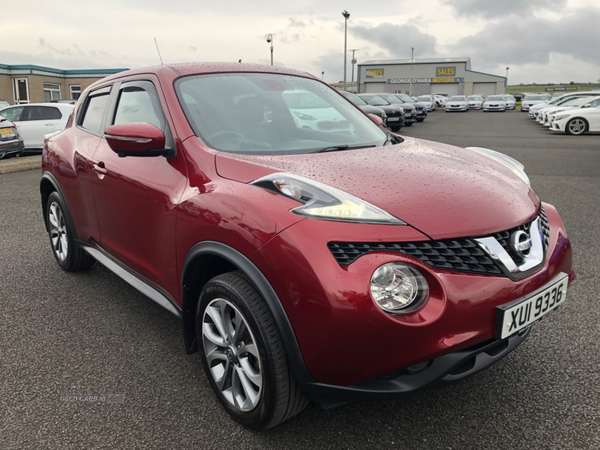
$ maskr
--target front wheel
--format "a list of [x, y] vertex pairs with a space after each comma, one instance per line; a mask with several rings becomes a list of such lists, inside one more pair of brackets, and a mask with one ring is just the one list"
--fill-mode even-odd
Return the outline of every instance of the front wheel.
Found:
[[393, 132], [397, 132], [400, 131], [401, 127], [402, 126], [398, 126], [394, 127], [391, 127], [391, 131]]
[[580, 118], [574, 118], [569, 120], [565, 128], [566, 133], [572, 135], [581, 135], [585, 133], [587, 129], [587, 123], [584, 119]]
[[423, 118], [419, 118], [421, 119], [417, 119], [417, 122], [422, 122], [426, 119]]
[[308, 403], [289, 370], [284, 349], [272, 315], [261, 296], [239, 271], [217, 276], [208, 282], [201, 293], [196, 315], [196, 328], [204, 369], [213, 390], [226, 411], [235, 419], [248, 428], [257, 430], [271, 428], [301, 412]]

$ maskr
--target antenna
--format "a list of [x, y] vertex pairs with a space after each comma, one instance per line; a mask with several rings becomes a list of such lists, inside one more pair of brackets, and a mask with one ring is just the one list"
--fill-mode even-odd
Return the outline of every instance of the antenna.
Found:
[[163, 63], [159, 48], [157, 42], [156, 38], [154, 36], [154, 39], [156, 46], [159, 57], [161, 64], [162, 66], [163, 64]]

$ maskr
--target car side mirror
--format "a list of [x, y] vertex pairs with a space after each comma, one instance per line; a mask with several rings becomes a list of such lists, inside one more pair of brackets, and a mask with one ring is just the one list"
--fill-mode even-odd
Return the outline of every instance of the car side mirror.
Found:
[[132, 156], [159, 156], [163, 155], [170, 156], [173, 150], [165, 148], [165, 136], [162, 130], [151, 124], [139, 122], [135, 123], [118, 124], [107, 127], [104, 132], [104, 135], [110, 148], [121, 157]]
[[374, 114], [370, 113], [369, 112], [368, 117], [378, 126], [384, 125], [383, 124], [383, 120], [378, 116]]

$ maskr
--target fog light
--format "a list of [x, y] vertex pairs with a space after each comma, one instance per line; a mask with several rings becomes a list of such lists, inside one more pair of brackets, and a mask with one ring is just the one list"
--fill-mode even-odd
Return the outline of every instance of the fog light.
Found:
[[417, 270], [409, 266], [399, 263], [386, 263], [375, 270], [371, 278], [371, 283], [370, 288], [372, 296], [378, 306], [386, 312], [395, 313], [404, 313], [412, 311], [419, 307], [428, 298], [429, 292], [429, 288], [426, 280]]

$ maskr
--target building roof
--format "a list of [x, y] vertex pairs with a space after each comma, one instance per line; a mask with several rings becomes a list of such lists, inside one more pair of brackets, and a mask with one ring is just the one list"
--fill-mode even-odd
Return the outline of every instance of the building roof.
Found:
[[10, 65], [0, 64], [0, 74], [17, 75], [31, 74], [34, 75], [46, 75], [63, 77], [68, 78], [83, 78], [100, 76], [101, 77], [111, 74], [118, 73], [129, 69], [122, 68], [114, 69], [84, 69], [66, 70], [34, 65]]
[[399, 59], [377, 60], [372, 60], [364, 61], [358, 65], [374, 64], [381, 65], [404, 64], [409, 64], [412, 62], [416, 64], [431, 63], [435, 63], [439, 64], [443, 63], [470, 62], [470, 57], [450, 57], [448, 58], [425, 58], [410, 60], [412, 59]]

